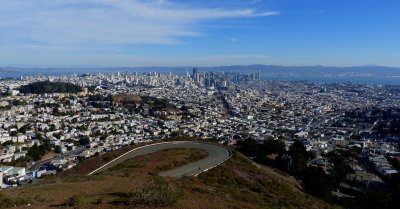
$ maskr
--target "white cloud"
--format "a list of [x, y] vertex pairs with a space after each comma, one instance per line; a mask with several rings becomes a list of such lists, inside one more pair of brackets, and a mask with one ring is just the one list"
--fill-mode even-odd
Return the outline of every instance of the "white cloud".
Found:
[[191, 37], [202, 36], [196, 29], [197, 23], [209, 20], [227, 18], [271, 16], [279, 12], [258, 12], [252, 9], [229, 10], [225, 9], [192, 8], [165, 0], [28, 0], [0, 0], [1, 4], [0, 11], [0, 50], [2, 45], [14, 46], [34, 45], [50, 47], [69, 47], [73, 46], [86, 47], [126, 44], [172, 44], [179, 43], [180, 37]]
[[238, 40], [235, 38], [231, 38], [232, 43], [233, 42], [237, 42]]
[[[210, 66], [233, 65], [259, 64], [266, 64], [270, 62], [268, 55], [244, 54], [221, 54], [223, 55], [218, 55], [198, 56], [194, 57], [190, 56], [168, 57], [161, 57], [153, 58], [155, 57], [132, 56], [128, 55], [124, 56], [110, 56], [108, 55], [103, 57], [102, 55], [94, 56], [88, 59], [99, 60], [104, 60], [101, 62], [95, 62], [102, 65], [123, 66], [127, 66], [126, 62], [127, 63], [135, 63], [128, 66], [166, 66], [173, 67], [178, 65], [183, 66], [197, 66], [201, 67]], [[91, 64], [94, 62], [81, 62], [87, 64]]]
[[253, 4], [254, 4], [262, 2], [262, 0], [252, 0], [248, 3]]

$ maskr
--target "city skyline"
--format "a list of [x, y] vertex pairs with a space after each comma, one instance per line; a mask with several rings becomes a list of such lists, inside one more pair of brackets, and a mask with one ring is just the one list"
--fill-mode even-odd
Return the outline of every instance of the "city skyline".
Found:
[[[203, 68], [193, 68], [183, 73], [162, 73], [149, 70], [142, 72], [133, 72], [126, 68], [119, 68], [118, 72], [106, 73], [29, 74], [14, 78], [0, 79], [0, 186], [2, 190], [3, 208], [19, 207], [50, 208], [57, 206], [65, 208], [129, 208], [133, 207], [152, 208], [211, 208], [217, 203], [219, 208], [231, 208], [235, 205], [257, 208], [281, 206], [308, 209], [312, 204], [314, 208], [326, 208], [375, 209], [378, 204], [380, 209], [399, 209], [400, 147], [400, 84], [360, 83], [333, 79], [328, 82], [262, 79], [260, 70], [229, 71]], [[164, 190], [169, 184], [175, 185], [176, 190]], [[148, 182], [152, 190], [139, 189]], [[150, 183], [156, 179], [164, 184]], [[165, 192], [148, 195], [160, 190]], [[384, 80], [391, 77], [375, 77]], [[193, 188], [207, 188], [211, 190], [201, 190]], [[359, 208], [359, 202], [367, 206]]]
[[258, 0], [248, 1], [240, 0], [215, 2], [211, 1], [149, 0], [144, 1], [134, 0], [103, 0], [99, 1], [83, 0], [54, 1], [42, 0], [27, 2], [20, 0], [5, 0], [0, 10], [0, 66], [27, 65], [56, 66], [62, 65], [119, 66], [209, 66], [232, 65], [265, 64], [294, 66], [299, 65], [351, 66], [378, 65], [400, 67], [400, 42], [397, 41], [400, 31], [395, 22], [400, 16], [397, 12], [400, 3], [388, 0], [376, 2], [371, 0], [363, 1], [339, 1], [331, 2], [319, 0], [315, 1], [308, 0], [296, 1]]

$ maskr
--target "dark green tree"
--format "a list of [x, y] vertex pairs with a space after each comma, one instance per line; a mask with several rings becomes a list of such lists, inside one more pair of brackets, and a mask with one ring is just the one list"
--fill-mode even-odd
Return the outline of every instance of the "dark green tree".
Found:
[[27, 85], [20, 87], [19, 89], [21, 93], [43, 94], [46, 93], [77, 93], [82, 91], [81, 87], [70, 83], [58, 82], [53, 83], [48, 81], [43, 81], [41, 82], [37, 82]]
[[327, 175], [321, 167], [309, 167], [303, 171], [302, 184], [307, 193], [308, 193], [314, 196], [322, 199], [326, 201], [330, 201], [332, 200], [331, 189], [332, 191], [331, 181], [330, 177]]
[[329, 172], [331, 177], [333, 181], [334, 186], [337, 188], [340, 184], [346, 177], [349, 174], [354, 172], [350, 165], [351, 153], [341, 150], [335, 150], [330, 152], [326, 155], [326, 156], [331, 166], [331, 170]]
[[247, 138], [247, 139], [238, 142], [238, 145], [240, 145], [240, 149], [239, 150], [244, 154], [250, 157], [254, 157], [259, 156], [260, 148], [259, 150], [259, 145], [255, 139], [251, 138]]
[[307, 151], [305, 147], [300, 141], [296, 140], [290, 147], [288, 153], [291, 159], [290, 158], [290, 163], [289, 172], [298, 177], [301, 177], [302, 173], [307, 169], [307, 163], [309, 159], [310, 155]]
[[14, 143], [14, 142], [10, 140], [11, 141], [7, 141], [2, 144], [3, 147], [4, 145], [4, 147], [9, 145], [13, 145]]
[[79, 142], [80, 145], [85, 146], [89, 144], [90, 144], [90, 141], [89, 137], [85, 136], [81, 136], [83, 137], [80, 137]]
[[10, 134], [10, 136], [17, 136], [18, 134], [18, 132], [16, 131], [11, 131]]
[[275, 140], [271, 139], [273, 140], [266, 140], [262, 146], [262, 150], [268, 155], [270, 154], [274, 154], [283, 155], [286, 151], [285, 147], [285, 143], [281, 140]]
[[54, 152], [58, 154], [61, 154], [62, 151], [61, 146], [57, 145], [56, 145], [54, 149]]

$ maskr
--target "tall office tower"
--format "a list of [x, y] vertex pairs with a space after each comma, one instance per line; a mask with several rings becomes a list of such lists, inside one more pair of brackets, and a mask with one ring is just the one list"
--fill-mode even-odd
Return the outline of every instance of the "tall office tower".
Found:
[[177, 79], [176, 80], [175, 86], [176, 85], [177, 86], [181, 86], [182, 84], [181, 80], [179, 78]]
[[195, 77], [195, 76], [198, 72], [197, 68], [193, 68], [193, 77]]
[[124, 79], [126, 83], [128, 83], [129, 85], [130, 81], [130, 80], [127, 74], [125, 75], [125, 79]]
[[201, 82], [200, 81], [200, 75], [201, 74], [197, 73], [195, 75], [194, 81], [197, 83]]
[[119, 71], [117, 74], [117, 78], [120, 79], [121, 73]]
[[197, 84], [200, 80], [200, 74], [198, 72], [197, 68], [193, 68], [193, 73], [192, 77], [193, 75], [193, 79]]
[[211, 82], [209, 78], [205, 78], [205, 88], [209, 88], [211, 86]]
[[223, 80], [221, 85], [223, 86], [221, 87], [227, 87], [227, 81], [225, 80]]
[[211, 80], [210, 78], [210, 87], [216, 87], [216, 80], [212, 78]]
[[260, 80], [260, 71], [259, 69], [256, 73], [256, 80]]

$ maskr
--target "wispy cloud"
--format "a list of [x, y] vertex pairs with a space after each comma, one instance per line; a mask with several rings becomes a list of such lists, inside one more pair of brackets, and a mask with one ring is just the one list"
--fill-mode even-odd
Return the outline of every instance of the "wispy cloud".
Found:
[[225, 54], [203, 55], [196, 56], [186, 55], [188, 56], [181, 55], [176, 56], [170, 55], [160, 56], [156, 55], [152, 56], [129, 54], [111, 54], [107, 53], [85, 54], [80, 54], [76, 53], [65, 56], [59, 56], [56, 54], [49, 54], [41, 52], [37, 53], [23, 52], [19, 53], [4, 51], [0, 50], [0, 57], [3, 59], [12, 60], [12, 57], [19, 56], [23, 56], [24, 58], [23, 62], [13, 63], [7, 63], [7, 65], [25, 64], [43, 66], [43, 65], [52, 66], [60, 66], [58, 65], [67, 66], [74, 65], [97, 66], [111, 66], [115, 67], [138, 66], [171, 66], [169, 67], [178, 66], [208, 66], [231, 65], [262, 64], [267, 64], [271, 62], [271, 60], [267, 55], [249, 54]]
[[248, 3], [253, 4], [254, 4], [262, 2], [262, 0], [252, 0]]
[[165, 0], [33, 0], [29, 1], [23, 0], [2, 0], [0, 10], [0, 50], [2, 45], [30, 46], [34, 45], [50, 47], [75, 46], [102, 46], [124, 44], [172, 44], [179, 43], [181, 37], [192, 37], [201, 36], [197, 29], [197, 25], [201, 22], [216, 19], [244, 17], [248, 18], [261, 17], [279, 14], [273, 11], [263, 11], [259, 12], [252, 9], [238, 9], [192, 8], [188, 5], [184, 5]]

